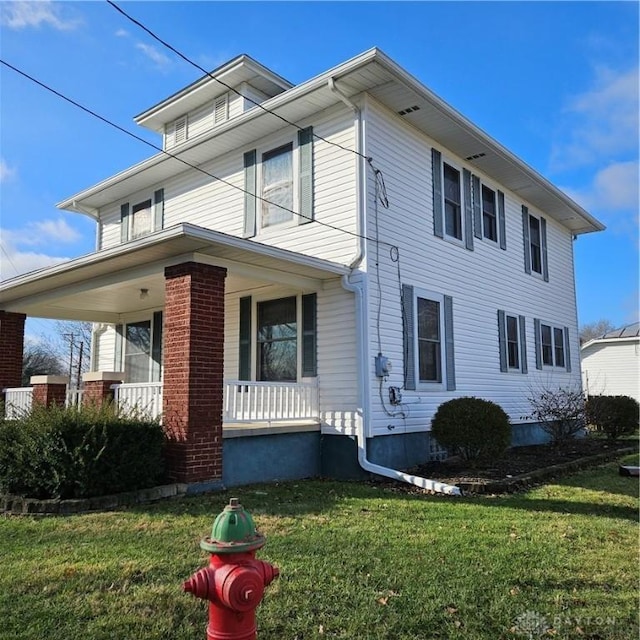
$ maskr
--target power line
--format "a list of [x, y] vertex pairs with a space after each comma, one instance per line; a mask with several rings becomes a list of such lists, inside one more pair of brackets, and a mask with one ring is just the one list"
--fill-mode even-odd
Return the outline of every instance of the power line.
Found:
[[[0, 63], [22, 76], [67, 102], [123, 133], [143, 143], [166, 156], [174, 159], [188, 167], [196, 170], [209, 177], [255, 198], [260, 201], [267, 203], [300, 218], [309, 219], [297, 212], [249, 191], [233, 183], [211, 173], [198, 166], [193, 164], [131, 132], [85, 106], [70, 98], [0, 58]], [[357, 238], [381, 243], [390, 246], [395, 246], [388, 243], [318, 220], [312, 220], [317, 224], [349, 235]]]
[[[196, 68], [210, 78], [249, 102], [258, 107], [265, 112], [270, 114], [289, 125], [301, 130], [304, 128], [279, 114], [265, 107], [259, 102], [248, 96], [243, 95], [240, 91], [216, 77], [170, 44], [164, 40], [138, 20], [134, 18], [111, 0], [106, 0], [106, 2], [122, 15], [144, 31], [150, 36], [165, 47], [170, 50], [186, 62]], [[370, 157], [360, 153], [354, 149], [347, 148], [340, 144], [329, 140], [313, 132], [314, 137], [343, 150], [353, 153], [361, 158], [371, 161]]]

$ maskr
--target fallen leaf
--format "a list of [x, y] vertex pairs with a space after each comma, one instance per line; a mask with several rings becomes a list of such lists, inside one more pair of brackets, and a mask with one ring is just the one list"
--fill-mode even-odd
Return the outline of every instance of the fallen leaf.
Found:
[[446, 607], [446, 610], [448, 614], [453, 615], [458, 612], [458, 609], [450, 605]]
[[324, 628], [322, 624], [318, 626], [320, 627], [319, 628], [318, 630], [320, 635], [324, 634]]
[[460, 620], [455, 620], [454, 622], [454, 626], [457, 628], [463, 627], [462, 626], [463, 623]]
[[384, 606], [387, 605], [388, 599], [390, 598], [386, 597], [381, 597], [377, 599], [377, 603]]
[[514, 587], [509, 590], [510, 595], [514, 596], [520, 593], [520, 589], [518, 587]]

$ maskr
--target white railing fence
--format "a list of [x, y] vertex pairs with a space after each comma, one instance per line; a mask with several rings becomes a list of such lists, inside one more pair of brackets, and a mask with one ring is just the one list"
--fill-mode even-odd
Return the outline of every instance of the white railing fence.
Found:
[[114, 391], [114, 401], [117, 407], [125, 413], [131, 415], [141, 415], [155, 419], [159, 419], [162, 413], [162, 382], [155, 382], [153, 383], [134, 383], [118, 384], [111, 387]]
[[23, 387], [21, 388], [8, 388], [4, 389], [5, 399], [5, 418], [9, 420], [13, 420], [17, 419], [30, 412], [32, 404], [33, 387]]
[[225, 381], [224, 399], [223, 422], [231, 423], [236, 422], [276, 422], [315, 419], [319, 416], [318, 389], [317, 383], [256, 382], [240, 381]]
[[75, 387], [67, 387], [66, 398], [66, 407], [80, 407], [82, 404], [83, 390], [79, 388]]

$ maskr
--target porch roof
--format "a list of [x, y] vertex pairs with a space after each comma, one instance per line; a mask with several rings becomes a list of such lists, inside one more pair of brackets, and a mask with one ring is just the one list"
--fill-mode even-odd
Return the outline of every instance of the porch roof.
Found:
[[191, 261], [221, 266], [228, 269], [226, 292], [240, 291], [260, 285], [276, 283], [311, 292], [320, 289], [324, 280], [339, 277], [350, 272], [346, 266], [203, 228], [192, 224], [183, 223], [122, 245], [92, 253], [55, 266], [31, 272], [0, 283], [0, 309], [36, 317], [118, 323], [122, 315], [159, 308], [164, 305], [164, 267]]

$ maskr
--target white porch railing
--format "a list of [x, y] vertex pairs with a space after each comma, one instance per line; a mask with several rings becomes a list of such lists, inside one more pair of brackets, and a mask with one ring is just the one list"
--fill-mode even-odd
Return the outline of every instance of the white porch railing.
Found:
[[67, 387], [66, 398], [66, 407], [80, 407], [82, 404], [83, 390], [76, 387]]
[[30, 412], [32, 404], [33, 387], [24, 387], [22, 388], [8, 388], [4, 389], [5, 397], [5, 418], [11, 420], [17, 419]]
[[319, 414], [318, 391], [317, 383], [256, 382], [238, 381], [226, 381], [224, 389], [223, 423], [246, 422], [275, 422], [317, 419]]
[[162, 410], [162, 382], [155, 382], [153, 383], [134, 383], [118, 384], [111, 387], [114, 391], [114, 401], [117, 407], [124, 412], [133, 414], [137, 413], [153, 419], [157, 419], [161, 416]]

